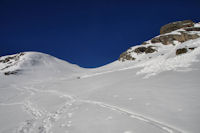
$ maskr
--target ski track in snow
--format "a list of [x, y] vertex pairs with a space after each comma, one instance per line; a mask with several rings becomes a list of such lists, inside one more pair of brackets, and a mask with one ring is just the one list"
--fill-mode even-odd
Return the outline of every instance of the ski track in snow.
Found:
[[142, 121], [146, 123], [154, 126], [163, 130], [164, 130], [169, 133], [185, 133], [182, 131], [179, 130], [181, 129], [177, 129], [173, 127], [163, 123], [156, 120], [154, 120], [151, 118], [146, 117], [146, 116], [134, 113], [123, 108], [119, 107], [104, 103], [96, 101], [84, 100], [78, 100], [81, 102], [85, 103], [94, 104], [99, 106], [105, 108], [115, 111], [119, 112], [120, 113], [128, 116], [132, 118], [136, 119], [140, 121]]
[[[103, 108], [106, 108], [119, 113], [127, 116], [130, 118], [136, 119], [140, 121], [144, 122], [147, 124], [155, 126], [157, 128], [159, 128], [168, 133], [185, 133], [179, 129], [176, 128], [168, 125], [159, 121], [147, 117], [143, 115], [138, 114], [128, 110], [127, 109], [116, 106], [101, 102], [88, 100], [80, 99], [79, 99], [74, 96], [67, 95], [57, 91], [53, 90], [39, 90], [33, 87], [24, 87], [25, 90], [29, 90], [31, 94], [39, 93], [51, 93], [55, 94], [60, 97], [65, 97], [71, 99], [59, 108], [53, 113], [38, 109], [35, 105], [28, 100], [28, 99], [34, 95], [32, 95], [27, 99], [24, 102], [24, 108], [26, 112], [32, 116], [32, 119], [28, 120], [21, 124], [17, 130], [17, 133], [31, 133], [36, 128], [35, 125], [42, 121], [38, 127], [37, 128], [38, 132], [41, 133], [49, 133], [50, 129], [52, 128], [54, 123], [58, 120], [59, 120], [62, 114], [67, 112], [69, 107], [74, 103], [84, 103], [96, 105]], [[14, 105], [17, 103], [12, 103], [9, 105]]]
[[111, 73], [119, 71], [122, 71], [130, 69], [136, 68], [136, 66], [129, 66], [129, 67], [117, 69], [115, 70], [106, 70], [103, 72], [90, 73], [82, 75], [82, 76], [79, 77], [83, 79], [85, 78], [88, 78], [96, 76], [98, 76]]

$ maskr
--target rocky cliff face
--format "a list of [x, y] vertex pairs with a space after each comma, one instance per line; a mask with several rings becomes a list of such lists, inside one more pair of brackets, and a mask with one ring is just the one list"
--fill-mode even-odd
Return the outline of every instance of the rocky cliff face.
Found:
[[[160, 48], [168, 45], [172, 45], [175, 46], [184, 42], [191, 40], [196, 39], [200, 37], [200, 23], [194, 23], [193, 21], [189, 20], [185, 20], [183, 21], [179, 21], [167, 24], [161, 27], [160, 31], [160, 35], [155, 37], [150, 40], [146, 41], [140, 45], [133, 47], [130, 48], [126, 51], [121, 54], [119, 58], [119, 61], [134, 60], [136, 60], [138, 55], [145, 54], [151, 54], [158, 51]], [[184, 52], [182, 52], [178, 51], [180, 52], [175, 52], [177, 56], [178, 55], [181, 53], [186, 53]], [[191, 48], [188, 50], [191, 50], [195, 48]], [[187, 47], [186, 49], [185, 51], [187, 50]]]

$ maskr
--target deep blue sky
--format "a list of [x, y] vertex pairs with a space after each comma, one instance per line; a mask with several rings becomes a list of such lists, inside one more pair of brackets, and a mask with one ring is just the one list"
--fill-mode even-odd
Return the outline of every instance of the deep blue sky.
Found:
[[104, 65], [117, 59], [121, 53], [131, 46], [142, 43], [142, 42], [151, 38], [159, 34], [160, 27], [165, 24], [173, 21], [191, 19], [196, 22], [200, 21], [200, 0], [166, 0], [168, 1], [161, 0], [157, 1], [143, 0], [133, 1], [135, 0], [79, 0], [45, 0], [0, 0], [0, 56], [25, 51], [36, 51], [43, 52], [79, 65], [83, 67], [96, 67]]

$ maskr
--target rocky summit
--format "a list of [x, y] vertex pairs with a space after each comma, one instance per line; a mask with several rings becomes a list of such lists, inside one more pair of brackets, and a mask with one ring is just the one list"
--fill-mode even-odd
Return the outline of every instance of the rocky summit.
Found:
[[[144, 42], [140, 45], [135, 46], [130, 48], [126, 51], [121, 54], [118, 60], [124, 62], [122, 61], [131, 60], [141, 60], [139, 59], [142, 55], [146, 54], [152, 54], [156, 52], [159, 52], [159, 49], [164, 49], [164, 46], [169, 45], [175, 46], [190, 40], [196, 39], [200, 37], [200, 23], [196, 23], [191, 20], [185, 20], [183, 21], [179, 21], [170, 23], [165, 25], [161, 27], [160, 31], [160, 35], [157, 36], [149, 40]], [[183, 48], [187, 50], [181, 50], [175, 51], [173, 52], [177, 55], [184, 53], [185, 53], [195, 48], [189, 48], [189, 50], [186, 49], [188, 48]], [[164, 55], [164, 53], [161, 54]], [[151, 55], [150, 56], [151, 59]]]

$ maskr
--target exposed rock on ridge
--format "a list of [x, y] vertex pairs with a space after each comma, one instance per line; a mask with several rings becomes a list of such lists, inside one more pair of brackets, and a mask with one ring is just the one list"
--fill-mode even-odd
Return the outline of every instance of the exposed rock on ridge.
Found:
[[196, 34], [190, 34], [186, 32], [182, 31], [180, 31], [180, 35], [176, 34], [164, 35], [162, 35], [158, 37], [153, 38], [151, 41], [151, 43], [161, 43], [165, 45], [172, 44], [174, 44], [174, 41], [182, 42], [181, 43], [189, 40], [198, 38], [200, 36]]
[[[119, 61], [132, 60], [136, 60], [137, 58], [136, 56], [139, 54], [151, 54], [158, 51], [159, 50], [157, 50], [160, 45], [176, 45], [177, 43], [179, 44], [185, 42], [189, 40], [196, 39], [200, 37], [200, 23], [194, 23], [193, 21], [189, 20], [185, 20], [183, 21], [179, 21], [170, 23], [165, 25], [161, 27], [160, 31], [160, 35], [155, 37], [150, 40], [146, 41], [140, 45], [143, 45], [141, 46], [137, 46], [129, 48], [129, 49], [121, 54], [119, 58]], [[182, 54], [182, 52], [179, 51], [178, 53], [175, 52], [176, 55]], [[186, 52], [184, 51], [183, 53], [186, 53], [187, 51]]]
[[134, 60], [136, 59], [129, 54], [131, 53], [129, 53], [126, 51], [124, 52], [120, 55], [119, 60], [123, 61], [128, 60]]
[[194, 26], [194, 22], [190, 20], [186, 20], [182, 21], [179, 21], [170, 23], [165, 25], [161, 27], [160, 32], [160, 34], [163, 34], [171, 32], [181, 28], [190, 27]]
[[13, 55], [5, 57], [6, 58], [0, 57], [0, 65], [2, 65], [2, 67], [0, 67], [1, 72], [2, 71], [6, 71], [4, 73], [5, 75], [16, 74], [20, 71], [19, 70], [11, 71], [7, 71], [7, 69], [13, 66], [17, 65], [21, 57], [25, 55], [25, 53], [20, 53]]

